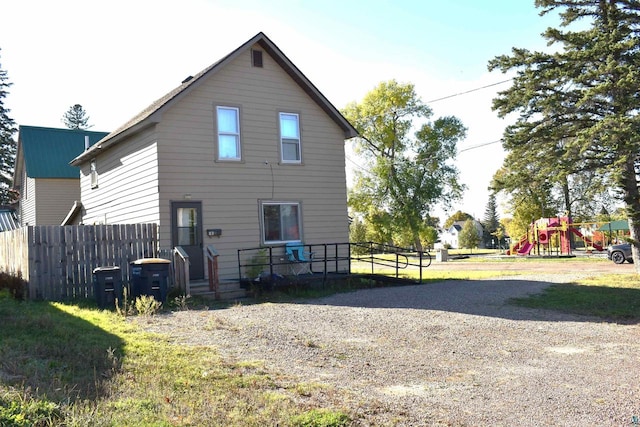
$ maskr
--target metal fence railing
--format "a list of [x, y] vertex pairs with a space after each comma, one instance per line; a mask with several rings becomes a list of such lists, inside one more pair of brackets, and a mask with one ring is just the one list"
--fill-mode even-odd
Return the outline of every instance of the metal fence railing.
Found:
[[[368, 274], [376, 274], [397, 277], [415, 277], [408, 270], [417, 270], [417, 283], [423, 283], [423, 270], [431, 265], [432, 257], [428, 251], [421, 251], [373, 242], [342, 243], [303, 244], [305, 252], [314, 254], [307, 261], [309, 265], [309, 272], [314, 275], [326, 276], [333, 273], [354, 274], [354, 268], [359, 268], [365, 266]], [[237, 250], [238, 268], [238, 276], [241, 281], [252, 280], [259, 278], [269, 279], [274, 277], [296, 275], [292, 268], [292, 263], [286, 255], [286, 245], [278, 245], [241, 249]]]

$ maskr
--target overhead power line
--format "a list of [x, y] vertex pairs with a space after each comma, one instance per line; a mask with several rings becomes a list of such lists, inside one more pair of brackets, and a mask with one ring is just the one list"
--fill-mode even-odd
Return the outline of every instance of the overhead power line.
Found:
[[463, 152], [478, 148], [502, 142], [502, 139], [501, 139], [493, 141], [479, 144], [462, 149], [458, 151], [458, 154]]
[[427, 101], [427, 103], [432, 103], [443, 100], [463, 95], [484, 89], [502, 84], [513, 81], [511, 80], [513, 79], [509, 79], [476, 88], [462, 92], [435, 99], [433, 100]]

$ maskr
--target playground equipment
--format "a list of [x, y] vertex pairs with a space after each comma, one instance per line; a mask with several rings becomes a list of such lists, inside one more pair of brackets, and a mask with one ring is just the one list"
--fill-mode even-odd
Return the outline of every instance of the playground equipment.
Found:
[[508, 253], [520, 255], [529, 255], [533, 252], [539, 255], [571, 255], [571, 234], [575, 235], [583, 241], [585, 248], [589, 246], [598, 251], [603, 251], [603, 247], [581, 232], [576, 226], [581, 225], [571, 223], [568, 217], [558, 217], [554, 218], [541, 218], [533, 222], [530, 226], [528, 232], [517, 241], [512, 247]]

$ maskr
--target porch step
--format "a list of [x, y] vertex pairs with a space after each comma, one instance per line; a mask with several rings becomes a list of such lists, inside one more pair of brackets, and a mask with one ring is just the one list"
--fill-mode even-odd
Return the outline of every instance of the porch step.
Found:
[[[230, 281], [228, 282], [223, 282], [219, 283], [219, 292], [220, 300], [233, 300], [247, 297], [247, 293], [245, 289], [241, 288], [239, 282]], [[208, 281], [197, 281], [190, 283], [190, 291], [192, 296], [197, 296], [215, 299], [215, 292], [210, 290]]]

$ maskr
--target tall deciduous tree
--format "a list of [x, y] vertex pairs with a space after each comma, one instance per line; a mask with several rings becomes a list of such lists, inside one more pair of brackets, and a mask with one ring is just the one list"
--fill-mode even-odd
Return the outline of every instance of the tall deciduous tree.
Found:
[[391, 239], [409, 234], [418, 250], [422, 249], [420, 235], [428, 223], [429, 214], [433, 206], [440, 202], [447, 205], [462, 194], [463, 187], [458, 181], [458, 171], [453, 164], [457, 151], [456, 143], [465, 136], [466, 129], [456, 117], [443, 117], [431, 122], [432, 110], [419, 99], [412, 84], [402, 84], [392, 80], [380, 84], [366, 95], [361, 103], [352, 103], [345, 108], [343, 113], [359, 132], [360, 136], [356, 142], [356, 151], [365, 165], [366, 172], [356, 171], [355, 184], [349, 196], [350, 206], [384, 235]]
[[465, 248], [472, 249], [478, 247], [481, 238], [476, 227], [476, 222], [472, 219], [467, 219], [464, 223], [458, 237], [458, 243], [461, 248]]
[[15, 200], [15, 194], [10, 190], [12, 180], [15, 161], [16, 149], [16, 143], [12, 135], [16, 132], [15, 123], [9, 116], [10, 110], [4, 106], [4, 99], [8, 93], [8, 88], [12, 85], [8, 80], [7, 72], [0, 66], [0, 204], [8, 204]]
[[[504, 147], [523, 161], [541, 159], [536, 165], [548, 165], [547, 169], [564, 179], [571, 173], [583, 171], [596, 172], [610, 179], [624, 200], [629, 218], [634, 257], [640, 272], [639, 242], [640, 232], [640, 192], [638, 188], [638, 156], [640, 152], [640, 98], [637, 93], [640, 86], [640, 2], [624, 0], [536, 0], [536, 6], [542, 8], [541, 15], [560, 10], [561, 28], [549, 28], [543, 35], [550, 45], [559, 46], [554, 53], [532, 52], [525, 49], [514, 48], [511, 55], [498, 56], [489, 62], [489, 69], [516, 70], [513, 86], [500, 94], [494, 101], [494, 107], [502, 117], [514, 112], [520, 113], [517, 122], [505, 130]], [[579, 20], [586, 24], [573, 31], [569, 27]]]
[[68, 109], [64, 114], [62, 120], [65, 125], [70, 129], [87, 129], [91, 127], [88, 123], [90, 118], [87, 114], [83, 107], [79, 104], [75, 104]]
[[432, 110], [419, 99], [412, 84], [402, 84], [392, 80], [380, 84], [365, 96], [361, 103], [352, 103], [345, 108], [343, 113], [359, 132], [360, 136], [356, 142], [356, 152], [361, 156], [366, 172], [356, 171], [355, 184], [350, 193], [349, 202], [352, 209], [362, 214], [365, 220], [376, 228], [386, 243], [398, 236], [398, 240], [403, 240], [408, 233], [417, 249], [422, 249], [420, 234], [428, 224], [429, 213], [434, 205], [442, 203], [446, 206], [453, 200], [460, 197], [464, 187], [457, 180], [458, 172], [453, 163], [457, 152], [456, 143], [466, 135], [466, 129], [457, 117], [443, 117], [431, 122]]
[[449, 229], [455, 222], [464, 221], [468, 220], [469, 219], [473, 220], [474, 219], [472, 215], [462, 211], [458, 210], [446, 220], [443, 226], [445, 229]]

